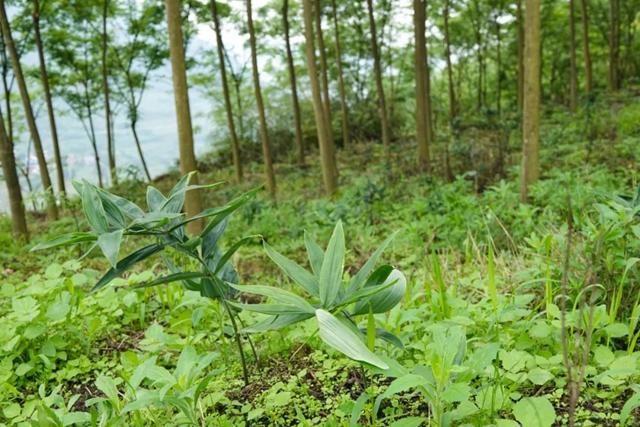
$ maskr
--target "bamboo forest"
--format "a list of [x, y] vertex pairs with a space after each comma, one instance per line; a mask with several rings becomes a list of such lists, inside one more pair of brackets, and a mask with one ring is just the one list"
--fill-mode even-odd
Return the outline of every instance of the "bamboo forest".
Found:
[[640, 426], [640, 0], [0, 0], [0, 426], [320, 426], [463, 427]]

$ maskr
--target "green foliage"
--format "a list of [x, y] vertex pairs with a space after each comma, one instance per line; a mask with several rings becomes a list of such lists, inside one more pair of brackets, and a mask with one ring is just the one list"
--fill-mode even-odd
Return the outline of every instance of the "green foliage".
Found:
[[[384, 313], [390, 310], [400, 302], [406, 289], [406, 279], [402, 273], [387, 265], [374, 269], [376, 263], [384, 249], [388, 246], [393, 236], [383, 243], [349, 282], [343, 281], [345, 252], [345, 238], [342, 223], [337, 222], [325, 251], [307, 233], [304, 238], [309, 262], [312, 268], [312, 273], [276, 251], [265, 242], [264, 246], [268, 255], [307, 295], [308, 299], [304, 299], [286, 291], [277, 288], [258, 286], [243, 286], [236, 289], [270, 298], [278, 304], [232, 304], [242, 309], [269, 315], [270, 316], [246, 330], [253, 332], [282, 328], [289, 325], [315, 316], [318, 324], [320, 336], [325, 343], [352, 359], [357, 360], [386, 370], [389, 366], [379, 358], [364, 344], [363, 339], [354, 321], [352, 316], [370, 313]], [[348, 307], [354, 306], [350, 312]]]

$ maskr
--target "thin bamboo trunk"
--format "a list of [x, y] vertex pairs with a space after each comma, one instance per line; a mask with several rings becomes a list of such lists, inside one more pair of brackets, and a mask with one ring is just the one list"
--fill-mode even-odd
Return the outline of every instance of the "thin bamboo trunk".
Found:
[[9, 205], [12, 222], [12, 230], [14, 235], [25, 240], [29, 240], [25, 209], [17, 171], [15, 158], [12, 141], [9, 139], [4, 122], [4, 118], [0, 110], [0, 161], [2, 165], [3, 174], [7, 189], [9, 200]]
[[94, 157], [96, 165], [96, 169], [98, 180], [99, 186], [102, 187], [104, 186], [100, 157], [99, 152], [97, 145], [97, 140], [95, 131], [95, 127], [93, 121], [93, 111], [91, 107], [91, 101], [86, 83], [84, 87], [85, 91], [85, 103], [87, 110], [87, 117], [89, 124], [90, 138], [92, 146], [94, 153]]
[[255, 33], [252, 14], [252, 0], [246, 0], [248, 32], [249, 32], [254, 90], [259, 118], [259, 128], [262, 145], [266, 184], [267, 190], [273, 199], [276, 195], [276, 180], [272, 161], [270, 143], [261, 88], [260, 81], [257, 57], [257, 53]]
[[322, 100], [315, 55], [313, 20], [313, 0], [303, 0], [303, 8], [305, 39], [306, 41], [305, 46], [307, 61], [307, 67], [311, 85], [314, 115], [318, 137], [322, 173], [325, 191], [329, 195], [333, 195], [337, 189], [337, 178], [334, 172], [336, 168], [334, 154], [331, 148], [330, 134], [326, 127], [325, 111]]
[[609, 0], [610, 10], [610, 22], [609, 45], [609, 64], [608, 83], [610, 91], [616, 91], [620, 89], [620, 0]]
[[426, 4], [424, 0], [413, 0], [414, 16], [414, 39], [415, 47], [414, 59], [416, 86], [416, 127], [417, 157], [418, 167], [424, 171], [430, 171], [430, 155], [429, 150], [430, 142], [429, 119], [427, 103], [428, 103], [427, 94], [428, 85], [427, 78], [427, 72], [428, 66], [427, 62], [426, 41], [425, 33], [426, 29]]
[[332, 117], [331, 102], [329, 90], [328, 68], [326, 56], [326, 52], [324, 42], [324, 38], [322, 26], [322, 13], [321, 0], [315, 0], [314, 6], [315, 10], [314, 16], [315, 20], [317, 41], [318, 41], [318, 50], [320, 67], [320, 71], [322, 88], [323, 102], [328, 129], [332, 132]]
[[113, 137], [112, 114], [110, 103], [110, 91], [108, 79], [108, 70], [107, 57], [108, 41], [107, 24], [110, 0], [103, 0], [102, 21], [101, 48], [101, 72], [105, 114], [105, 122], [107, 141], [108, 160], [111, 183], [113, 184], [117, 183], [116, 161], [115, 154], [115, 149]]
[[235, 171], [236, 181], [241, 183], [243, 179], [243, 173], [240, 152], [240, 146], [235, 127], [234, 119], [227, 78], [224, 54], [224, 47], [221, 33], [221, 29], [215, 0], [211, 0], [210, 5], [212, 17], [214, 24], [221, 79], [228, 128], [231, 140], [232, 157]]
[[298, 157], [298, 165], [304, 165], [305, 161], [305, 149], [302, 131], [301, 116], [297, 88], [297, 82], [293, 57], [290, 40], [290, 31], [288, 15], [289, 9], [289, 0], [284, 0], [282, 8], [284, 34], [288, 72], [291, 90], [295, 135], [295, 140]]
[[381, 124], [382, 140], [385, 147], [389, 148], [390, 144], [390, 132], [382, 77], [382, 70], [381, 66], [380, 53], [377, 40], [377, 33], [372, 0], [367, 0], [368, 15], [370, 27], [370, 38], [371, 46], [374, 62], [374, 75], [378, 98], [378, 106]]
[[583, 34], [582, 34], [585, 75], [585, 90], [588, 96], [591, 94], [593, 86], [591, 53], [589, 38], [589, 23], [588, 0], [581, 0], [582, 24]]
[[449, 148], [450, 140], [454, 140], [456, 129], [455, 131], [458, 110], [454, 85], [453, 74], [453, 67], [451, 57], [451, 47], [449, 25], [449, 14], [450, 2], [449, 0], [445, 0], [443, 9], [444, 27], [445, 55], [446, 67], [448, 83], [449, 117], [448, 119], [449, 127], [449, 138], [445, 143], [445, 176], [448, 181], [453, 180], [453, 175], [450, 163]]
[[336, 55], [336, 60], [338, 73], [339, 91], [341, 106], [342, 131], [343, 143], [344, 146], [350, 145], [351, 141], [350, 134], [348, 107], [346, 99], [346, 93], [342, 60], [340, 35], [335, 0], [332, 0], [332, 15], [334, 28]]
[[517, 74], [517, 111], [522, 114], [524, 94], [524, 22], [523, 24], [524, 17], [522, 9], [522, 0], [517, 0], [516, 7], [517, 45], [517, 59], [518, 63]]
[[520, 194], [522, 203], [527, 203], [529, 186], [538, 180], [540, 171], [539, 160], [539, 136], [540, 112], [540, 0], [525, 0], [525, 80], [523, 120], [523, 151]]
[[5, 7], [5, 0], [0, 0], [0, 23], [5, 43], [11, 62], [13, 71], [20, 93], [23, 105], [25, 117], [34, 145], [39, 166], [43, 189], [46, 195], [47, 215], [49, 219], [58, 219], [58, 211], [42, 143], [36, 122], [21, 65], [11, 32], [10, 25]]
[[569, 26], [570, 38], [569, 42], [570, 56], [570, 80], [569, 84], [570, 88], [569, 95], [569, 104], [571, 112], [575, 112], [577, 107], [577, 88], [578, 84], [577, 79], [576, 44], [575, 23], [575, 7], [574, 0], [569, 0]]
[[[181, 0], [165, 0], [168, 27], [170, 58], [171, 65], [179, 143], [180, 172], [184, 175], [197, 170], [197, 164], [194, 149], [193, 133], [186, 75], [184, 44], [181, 23]], [[186, 192], [185, 201], [185, 209], [187, 216], [191, 217], [201, 212], [202, 208], [201, 194], [198, 190]], [[188, 230], [192, 233], [198, 233], [202, 228], [201, 221], [193, 221], [188, 224]], [[192, 184], [197, 184], [198, 180], [196, 175], [192, 179]]]
[[134, 137], [134, 139], [141, 163], [146, 177], [149, 183], [152, 180], [142, 149], [140, 140], [137, 131], [137, 120], [132, 120], [130, 124], [132, 133]]
[[43, 92], [46, 104], [51, 133], [54, 158], [56, 166], [56, 174], [58, 190], [64, 198], [66, 195], [66, 187], [65, 183], [61, 152], [58, 137], [57, 128], [50, 87], [49, 80], [40, 29], [40, 0], [33, 0], [33, 8], [32, 19], [33, 23], [35, 44], [38, 55], [40, 76], [43, 87]]

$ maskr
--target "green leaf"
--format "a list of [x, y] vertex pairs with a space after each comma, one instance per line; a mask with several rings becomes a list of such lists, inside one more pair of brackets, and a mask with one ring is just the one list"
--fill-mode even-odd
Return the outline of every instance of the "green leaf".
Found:
[[619, 338], [627, 335], [628, 333], [628, 327], [626, 324], [620, 323], [613, 323], [608, 325], [604, 328], [608, 336], [612, 338]]
[[301, 312], [313, 314], [315, 312], [315, 308], [304, 299], [301, 297], [291, 292], [281, 289], [269, 286], [253, 285], [241, 285], [241, 286], [228, 283], [229, 286], [239, 291], [263, 296], [271, 298], [276, 301], [288, 305], [292, 305], [299, 308]]
[[356, 305], [354, 309], [354, 314], [358, 315], [367, 313], [370, 307], [374, 313], [383, 313], [388, 311], [397, 305], [403, 298], [406, 288], [406, 278], [403, 273], [396, 269], [393, 269], [383, 284], [392, 284], [387, 288], [368, 297], [361, 299]]
[[162, 206], [164, 205], [167, 200], [166, 198], [159, 190], [152, 186], [147, 186], [146, 198], [147, 204], [149, 211], [157, 212], [161, 210]]
[[409, 417], [394, 421], [393, 423], [389, 424], [389, 427], [418, 427], [424, 425], [428, 421], [426, 417], [412, 416], [414, 417]]
[[133, 286], [135, 288], [145, 288], [174, 282], [179, 281], [183, 281], [201, 278], [206, 276], [205, 274], [198, 272], [179, 272], [157, 278], [149, 282], [144, 283]]
[[323, 261], [325, 255], [323, 250], [310, 235], [306, 230], [304, 233], [304, 239], [309, 261], [313, 272], [317, 277], [320, 273], [320, 272]]
[[282, 328], [311, 318], [314, 315], [305, 313], [306, 314], [288, 314], [271, 316], [255, 324], [243, 329], [242, 332], [249, 333], [263, 332], [271, 330], [277, 330]]
[[215, 274], [219, 273], [233, 255], [241, 246], [250, 241], [255, 239], [259, 235], [251, 235], [253, 236], [248, 236], [241, 239], [232, 245], [220, 258], [214, 271], [214, 275]]
[[123, 234], [123, 230], [120, 229], [109, 233], [105, 233], [100, 235], [97, 242], [103, 253], [113, 267], [116, 267], [120, 247], [122, 240]]
[[326, 344], [350, 358], [354, 360], [366, 363], [377, 367], [381, 369], [387, 369], [388, 365], [381, 359], [367, 348], [360, 337], [349, 327], [332, 314], [319, 308], [316, 312], [316, 318], [318, 322], [320, 337]]
[[533, 384], [538, 385], [542, 385], [555, 377], [547, 370], [539, 368], [535, 368], [530, 370], [528, 374], [528, 378]]
[[160, 208], [161, 211], [168, 212], [172, 212], [176, 213], [181, 211], [183, 207], [186, 193], [190, 191], [201, 189], [208, 189], [216, 187], [222, 184], [221, 182], [203, 185], [188, 185], [188, 183], [195, 172], [190, 172], [190, 173], [182, 177], [170, 192], [166, 200]]
[[345, 240], [342, 222], [339, 220], [335, 227], [327, 248], [320, 272], [319, 279], [319, 290], [320, 300], [323, 307], [331, 307], [335, 301], [341, 288], [344, 265], [345, 247]]
[[99, 234], [106, 233], [109, 229], [106, 216], [101, 199], [95, 187], [87, 182], [83, 183], [81, 196], [83, 209], [87, 220], [93, 231]]
[[402, 392], [427, 385], [428, 381], [424, 376], [411, 373], [395, 379], [382, 394], [377, 397], [374, 406], [373, 413], [377, 414], [381, 403], [385, 399]]
[[101, 391], [107, 398], [113, 401], [119, 401], [119, 395], [118, 391], [117, 386], [114, 379], [108, 376], [103, 375], [99, 375], [95, 381], [95, 385], [97, 389]]
[[226, 218], [252, 198], [253, 198], [260, 189], [260, 187], [249, 191], [239, 196], [232, 200], [223, 207], [207, 209], [199, 214], [194, 216], [179, 224], [175, 227], [178, 227], [199, 219], [208, 218], [212, 218], [206, 226], [200, 235], [202, 237], [204, 236]]
[[140, 248], [118, 262], [115, 267], [110, 268], [94, 286], [92, 291], [98, 290], [105, 286], [119, 276], [138, 262], [143, 260], [159, 252], [165, 248], [163, 244], [156, 243]]
[[380, 246], [371, 256], [351, 280], [349, 286], [349, 291], [354, 291], [361, 288], [364, 285], [371, 274], [378, 260], [383, 252], [388, 246], [395, 237], [398, 232], [395, 232], [383, 242]]
[[272, 315], [299, 314], [306, 314], [297, 307], [292, 305], [280, 304], [250, 304], [238, 303], [231, 301], [227, 301], [227, 303], [241, 310], [255, 312], [263, 314]]
[[513, 407], [513, 414], [517, 421], [520, 422], [523, 427], [550, 427], [554, 423], [556, 416], [555, 410], [552, 405], [546, 397], [526, 397], [516, 403]]
[[113, 204], [117, 206], [124, 215], [131, 220], [139, 218], [143, 216], [144, 212], [139, 206], [132, 202], [119, 196], [113, 194], [103, 189], [98, 189], [98, 193], [103, 201], [106, 199], [110, 200]]
[[356, 427], [360, 426], [359, 421], [363, 410], [366, 403], [370, 398], [366, 392], [362, 392], [358, 398], [355, 402], [351, 412], [349, 427]]
[[263, 245], [266, 252], [269, 257], [288, 277], [307, 291], [311, 296], [319, 296], [319, 284], [317, 278], [298, 264], [279, 253], [274, 249], [265, 241]]
[[36, 251], [54, 248], [57, 247], [69, 245], [86, 242], [93, 242], [97, 240], [97, 236], [93, 233], [83, 232], [74, 232], [70, 233], [64, 234], [53, 239], [36, 245], [30, 251]]
[[626, 401], [620, 413], [620, 425], [623, 426], [627, 425], [627, 421], [628, 421], [632, 411], [639, 407], [640, 407], [640, 393], [636, 392]]

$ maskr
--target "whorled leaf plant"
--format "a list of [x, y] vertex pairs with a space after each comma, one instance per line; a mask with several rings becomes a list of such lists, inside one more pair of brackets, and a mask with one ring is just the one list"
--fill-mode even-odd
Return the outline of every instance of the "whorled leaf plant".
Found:
[[[269, 317], [243, 330], [249, 332], [259, 332], [277, 329], [312, 318], [316, 320], [321, 338], [326, 344], [354, 360], [386, 370], [389, 366], [373, 352], [373, 340], [378, 336], [400, 346], [397, 338], [385, 330], [375, 328], [374, 314], [387, 312], [399, 303], [406, 289], [406, 279], [402, 273], [388, 265], [374, 268], [382, 253], [393, 239], [393, 235], [384, 241], [349, 282], [344, 280], [345, 238], [342, 223], [338, 221], [325, 251], [306, 233], [305, 242], [311, 271], [282, 255], [265, 242], [264, 247], [268, 255], [292, 281], [299, 285], [305, 297], [277, 287], [245, 285], [241, 286], [229, 285], [241, 291], [267, 297], [270, 302], [255, 304], [229, 303], [240, 309], [264, 314]], [[355, 317], [360, 315], [369, 315], [368, 327], [363, 331], [358, 328]]]
[[[187, 289], [200, 292], [202, 296], [218, 300], [224, 307], [229, 316], [240, 355], [245, 382], [248, 382], [248, 372], [235, 312], [227, 300], [236, 294], [237, 274], [229, 260], [240, 246], [256, 236], [243, 237], [233, 244], [224, 252], [220, 249], [219, 242], [225, 230], [229, 216], [253, 197], [258, 189], [244, 193], [222, 206], [205, 210], [188, 219], [182, 211], [186, 192], [197, 189], [212, 188], [220, 184], [202, 185], [188, 185], [192, 173], [181, 178], [167, 196], [152, 186], [147, 187], [146, 199], [148, 208], [146, 212], [133, 202], [109, 192], [85, 181], [75, 181], [74, 186], [81, 197], [83, 210], [91, 231], [66, 234], [35, 246], [31, 250], [43, 250], [73, 244], [89, 242], [93, 244], [89, 251], [98, 246], [112, 266], [93, 287], [94, 291], [99, 290], [140, 262], [169, 249], [173, 249], [196, 261], [200, 268], [196, 271], [189, 271], [186, 267], [174, 265], [166, 256], [165, 261], [171, 273], [137, 287], [148, 287], [180, 281]], [[126, 235], [142, 243], [137, 249], [119, 260], [119, 255], [121, 244]], [[186, 224], [196, 220], [205, 220], [206, 224], [200, 234], [189, 237], [186, 232]]]

